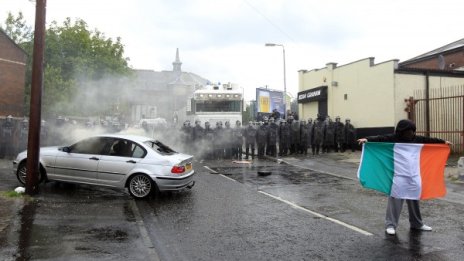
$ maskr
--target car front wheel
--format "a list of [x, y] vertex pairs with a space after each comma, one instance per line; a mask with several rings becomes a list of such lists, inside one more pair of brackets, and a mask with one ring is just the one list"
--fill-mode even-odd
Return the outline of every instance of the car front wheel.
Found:
[[[23, 185], [27, 184], [26, 183], [27, 175], [27, 163], [28, 162], [24, 161], [20, 163], [18, 167], [17, 173], [16, 173], [18, 181]], [[38, 177], [39, 184], [42, 180], [42, 171], [39, 171], [39, 179]]]
[[154, 190], [155, 186], [151, 178], [146, 175], [142, 174], [135, 174], [135, 175], [131, 177], [129, 181], [128, 188], [130, 195], [134, 197], [135, 198], [140, 198], [138, 199], [144, 198], [150, 195], [150, 193]]

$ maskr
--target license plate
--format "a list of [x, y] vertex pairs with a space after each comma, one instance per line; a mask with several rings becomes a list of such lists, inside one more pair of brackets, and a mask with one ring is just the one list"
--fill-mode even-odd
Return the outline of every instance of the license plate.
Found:
[[192, 163], [190, 163], [186, 164], [186, 168], [185, 166], [186, 170], [186, 171], [190, 171], [192, 168]]

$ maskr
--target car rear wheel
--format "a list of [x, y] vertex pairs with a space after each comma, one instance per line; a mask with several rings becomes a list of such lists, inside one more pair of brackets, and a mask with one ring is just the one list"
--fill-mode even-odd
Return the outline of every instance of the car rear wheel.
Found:
[[[26, 183], [27, 175], [27, 163], [28, 162], [24, 161], [19, 164], [18, 169], [16, 175], [19, 182], [23, 185], [27, 184]], [[39, 179], [38, 177], [39, 184], [42, 180], [43, 174], [41, 169], [39, 172]]]
[[130, 195], [134, 197], [135, 198], [140, 198], [138, 199], [144, 198], [150, 195], [155, 188], [155, 185], [151, 179], [151, 178], [144, 174], [136, 174], [131, 177], [129, 181], [128, 188]]

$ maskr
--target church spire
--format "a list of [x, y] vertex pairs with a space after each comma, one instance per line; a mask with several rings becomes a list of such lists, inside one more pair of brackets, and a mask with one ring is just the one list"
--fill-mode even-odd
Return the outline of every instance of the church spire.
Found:
[[181, 72], [181, 67], [182, 63], [180, 61], [179, 54], [179, 50], [177, 47], [176, 52], [176, 58], [174, 62], [172, 63], [173, 65], [173, 71], [176, 72]]

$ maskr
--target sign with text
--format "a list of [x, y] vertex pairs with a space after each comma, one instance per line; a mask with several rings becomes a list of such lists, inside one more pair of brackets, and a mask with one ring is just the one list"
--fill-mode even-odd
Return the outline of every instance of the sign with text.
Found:
[[318, 87], [303, 91], [298, 93], [298, 103], [305, 103], [313, 101], [327, 100], [327, 86], [321, 86], [319, 87]]
[[272, 113], [275, 108], [281, 115], [284, 115], [285, 109], [285, 105], [284, 101], [283, 92], [279, 91], [261, 88], [256, 88], [256, 90], [257, 112]]

